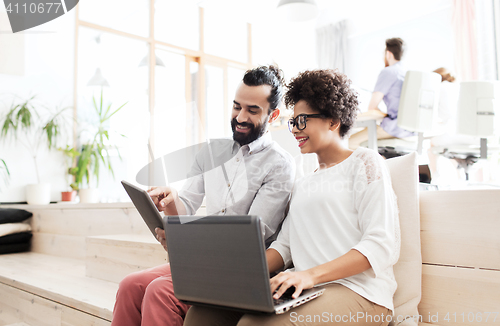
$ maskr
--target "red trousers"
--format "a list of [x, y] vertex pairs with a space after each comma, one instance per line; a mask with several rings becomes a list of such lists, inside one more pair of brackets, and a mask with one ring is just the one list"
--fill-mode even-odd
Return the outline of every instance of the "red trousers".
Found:
[[159, 326], [157, 325], [179, 326], [183, 325], [184, 318], [190, 306], [179, 301], [174, 294], [170, 268], [170, 264], [167, 264], [138, 272], [133, 273], [127, 276], [120, 282], [113, 313], [112, 326]]

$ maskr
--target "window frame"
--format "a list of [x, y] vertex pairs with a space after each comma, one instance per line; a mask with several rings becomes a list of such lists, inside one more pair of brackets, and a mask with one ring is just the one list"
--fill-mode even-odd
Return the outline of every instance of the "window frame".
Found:
[[[204, 48], [205, 41], [204, 32], [204, 7], [198, 7], [199, 11], [199, 51], [181, 47], [155, 39], [155, 18], [154, 0], [149, 0], [149, 36], [145, 37], [88, 22], [80, 19], [78, 4], [75, 9], [75, 45], [74, 68], [74, 90], [73, 113], [75, 118], [73, 125], [73, 146], [76, 147], [78, 124], [76, 117], [78, 116], [78, 99], [77, 95], [78, 91], [78, 57], [79, 35], [80, 28], [84, 27], [146, 42], [149, 48], [149, 54], [148, 73], [149, 77], [148, 86], [149, 90], [148, 99], [148, 107], [150, 115], [150, 122], [149, 145], [153, 153], [155, 148], [154, 123], [155, 91], [155, 66], [156, 62], [155, 53], [156, 49], [160, 48], [165, 51], [170, 51], [175, 53], [184, 55], [186, 59], [185, 73], [186, 79], [186, 103], [191, 102], [192, 98], [191, 88], [192, 89], [190, 69], [190, 63], [195, 61], [198, 65], [197, 92], [197, 108], [200, 119], [198, 135], [200, 135], [198, 141], [204, 141], [202, 129], [205, 124], [206, 99], [205, 64], [218, 66], [224, 69], [224, 86], [223, 90], [224, 106], [224, 112], [227, 112], [229, 103], [228, 98], [227, 74], [228, 66], [245, 70], [252, 68], [252, 25], [247, 22], [247, 62], [241, 62], [212, 55], [205, 53]], [[155, 160], [149, 155], [148, 162]]]

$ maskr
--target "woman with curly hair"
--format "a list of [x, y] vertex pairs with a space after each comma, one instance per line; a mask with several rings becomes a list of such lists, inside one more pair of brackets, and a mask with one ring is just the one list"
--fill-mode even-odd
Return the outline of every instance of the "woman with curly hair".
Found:
[[272, 243], [266, 253], [270, 273], [282, 270], [293, 263], [294, 268], [278, 274], [270, 280], [273, 297], [278, 300], [288, 288], [294, 290], [292, 297], [296, 298], [302, 290], [321, 285], [325, 288], [324, 294], [316, 299], [280, 315], [263, 316], [195, 306], [187, 314], [184, 325], [319, 325], [339, 323], [345, 325], [387, 325], [392, 318], [393, 304], [393, 295], [397, 286], [392, 269], [399, 256], [399, 222], [397, 205], [388, 170], [383, 159], [374, 150], [359, 148], [353, 151], [345, 147], [342, 140], [353, 124], [357, 110], [357, 96], [350, 87], [350, 82], [345, 75], [331, 70], [304, 71], [293, 79], [285, 96], [286, 106], [294, 108], [294, 116], [289, 122], [290, 130], [295, 137], [302, 153], [316, 153], [319, 163], [318, 170], [296, 182], [292, 196], [289, 213], [276, 241]]

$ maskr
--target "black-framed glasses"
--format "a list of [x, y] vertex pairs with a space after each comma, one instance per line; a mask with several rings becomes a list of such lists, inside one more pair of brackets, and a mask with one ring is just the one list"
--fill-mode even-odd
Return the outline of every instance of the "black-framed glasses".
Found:
[[292, 132], [293, 128], [296, 126], [299, 131], [302, 130], [306, 129], [306, 122], [308, 118], [326, 118], [326, 116], [322, 114], [300, 114], [294, 118], [290, 118], [288, 121], [288, 127], [290, 132]]

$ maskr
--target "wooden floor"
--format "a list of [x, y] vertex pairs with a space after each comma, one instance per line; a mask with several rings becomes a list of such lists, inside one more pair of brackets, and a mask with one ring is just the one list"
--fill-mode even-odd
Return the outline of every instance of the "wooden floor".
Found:
[[[85, 276], [85, 264], [82, 260], [58, 257], [35, 253], [0, 255], [0, 302], [3, 310], [0, 315], [22, 315], [28, 311], [39, 310], [45, 313], [39, 314], [44, 320], [34, 320], [32, 325], [60, 325], [64, 323], [58, 319], [73, 318], [82, 318], [83, 312], [94, 318], [85, 317], [85, 319], [93, 319], [92, 323], [81, 322], [80, 325], [108, 325], [111, 320], [113, 307], [118, 284]], [[51, 314], [47, 312], [53, 310]]]

